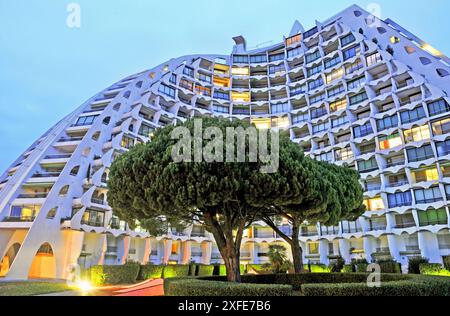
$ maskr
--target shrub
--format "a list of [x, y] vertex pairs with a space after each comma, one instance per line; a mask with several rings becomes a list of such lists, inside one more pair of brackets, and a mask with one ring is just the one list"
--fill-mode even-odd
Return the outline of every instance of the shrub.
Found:
[[433, 264], [425, 263], [420, 265], [420, 274], [425, 275], [444, 276], [450, 276], [450, 271], [447, 270], [443, 268], [441, 264]]
[[359, 259], [354, 262], [355, 268], [354, 268], [356, 272], [360, 273], [364, 273], [367, 272], [368, 264], [367, 260], [365, 259]]
[[334, 260], [333, 261], [329, 266], [330, 272], [337, 273], [341, 272], [343, 269], [345, 264], [345, 260], [342, 258], [338, 258]]
[[212, 276], [214, 271], [214, 265], [197, 265], [197, 276]]
[[345, 273], [351, 273], [355, 272], [355, 268], [353, 264], [345, 264], [343, 267], [342, 272]]
[[187, 277], [189, 274], [189, 265], [169, 265], [164, 267], [163, 274], [163, 278], [165, 279], [170, 278], [183, 277]]
[[164, 287], [165, 295], [168, 296], [248, 296], [252, 297], [259, 296], [292, 296], [292, 286], [288, 285], [247, 284], [243, 284], [217, 281], [209, 281], [191, 278], [189, 279], [174, 279], [168, 280], [169, 282], [165, 281]]
[[139, 275], [138, 279], [141, 280], [157, 279], [162, 278], [163, 274], [164, 266], [158, 265], [147, 264], [140, 267]]
[[375, 262], [380, 265], [381, 271], [383, 273], [401, 273], [401, 264], [395, 261], [395, 260], [389, 259], [391, 260], [379, 260]]
[[132, 284], [136, 282], [140, 269], [140, 265], [132, 263], [128, 263], [124, 265], [110, 266], [95, 266], [90, 268], [91, 274], [91, 282], [96, 285], [107, 285], [128, 284]]
[[420, 257], [416, 257], [414, 258], [410, 258], [408, 264], [408, 273], [411, 274], [420, 274], [420, 265], [423, 264], [429, 263], [429, 260], [426, 258]]
[[[219, 268], [219, 275], [222, 276], [226, 276], [226, 266], [224, 265], [220, 265]], [[240, 268], [240, 274], [242, 275], [246, 273], [246, 269], [245, 265], [242, 265], [241, 263]], [[261, 266], [262, 269], [262, 265], [257, 265], [260, 266]], [[256, 265], [251, 265], [254, 266]]]
[[445, 256], [444, 258], [443, 256], [444, 266], [445, 268], [450, 271], [450, 256]]

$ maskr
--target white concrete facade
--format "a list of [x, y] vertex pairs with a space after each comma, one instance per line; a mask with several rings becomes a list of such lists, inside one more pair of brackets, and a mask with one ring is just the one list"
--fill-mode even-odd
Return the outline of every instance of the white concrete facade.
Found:
[[[0, 275], [8, 279], [24, 279], [38, 277], [68, 278], [70, 265], [122, 264], [129, 260], [159, 264], [198, 262], [206, 264], [220, 262], [220, 255], [211, 235], [198, 226], [154, 238], [139, 229], [133, 231], [117, 219], [106, 202], [108, 169], [115, 158], [138, 142], [147, 142], [155, 128], [206, 115], [250, 120], [260, 127], [276, 127], [289, 130], [292, 138], [311, 157], [342, 165], [348, 164], [361, 172], [368, 210], [356, 223], [342, 222], [337, 227], [305, 226], [300, 236], [306, 262], [328, 264], [334, 257], [341, 256], [348, 262], [359, 257], [373, 260], [390, 257], [406, 265], [408, 257], [421, 255], [439, 264], [450, 254], [449, 214], [450, 184], [450, 75], [449, 59], [390, 20], [375, 20], [359, 7], [353, 6], [306, 32], [298, 21], [282, 44], [247, 52], [244, 37], [236, 37], [232, 55], [201, 55], [180, 57], [154, 68], [124, 79], [93, 97], [53, 127], [26, 151], [0, 178]], [[265, 263], [268, 245], [283, 242], [267, 227], [259, 222], [246, 232], [242, 247], [242, 262]]]

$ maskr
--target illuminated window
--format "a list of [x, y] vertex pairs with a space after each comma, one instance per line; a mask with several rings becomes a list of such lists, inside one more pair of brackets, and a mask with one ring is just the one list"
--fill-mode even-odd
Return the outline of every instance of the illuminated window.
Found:
[[343, 100], [340, 100], [330, 103], [330, 109], [332, 112], [336, 112], [341, 110], [345, 110], [347, 107], [347, 100], [345, 99], [341, 99]]
[[342, 68], [338, 68], [340, 69], [335, 70], [329, 74], [326, 75], [326, 83], [328, 84], [334, 81], [342, 78], [344, 74], [344, 70]]
[[402, 141], [400, 135], [397, 133], [395, 133], [395, 134], [387, 136], [380, 137], [379, 143], [381, 151], [382, 150], [384, 150], [394, 148], [402, 145]]
[[214, 85], [222, 87], [229, 87], [230, 83], [230, 79], [228, 78], [223, 78], [214, 76], [214, 77], [213, 81]]
[[216, 63], [214, 67], [214, 73], [217, 74], [223, 74], [221, 75], [227, 74], [229, 73], [229, 69], [230, 67], [226, 65]]
[[270, 129], [271, 125], [271, 120], [269, 119], [252, 119], [252, 124], [254, 124], [255, 125], [257, 129], [264, 129], [262, 130]]
[[233, 67], [232, 70], [232, 74], [236, 76], [249, 76], [250, 72], [249, 67]]
[[384, 202], [383, 201], [381, 197], [376, 197], [376, 198], [365, 200], [364, 203], [367, 208], [368, 211], [375, 211], [384, 210], [385, 208]]
[[171, 254], [173, 255], [177, 255], [178, 253], [178, 244], [177, 242], [173, 242], [172, 245]]
[[354, 158], [354, 156], [353, 152], [350, 147], [349, 147], [338, 150], [337, 150], [335, 155], [336, 157], [336, 161], [346, 161]]
[[430, 131], [427, 124], [423, 126], [413, 128], [404, 132], [405, 141], [409, 143], [412, 142], [417, 142], [427, 140], [429, 140], [431, 135], [430, 136]]
[[211, 96], [211, 89], [209, 88], [197, 85], [196, 86], [196, 92], [201, 95], [207, 96]]
[[250, 93], [248, 92], [232, 92], [231, 97], [233, 102], [250, 102]]
[[129, 137], [124, 136], [122, 139], [121, 146], [121, 147], [129, 149], [134, 146], [134, 139]]
[[400, 38], [393, 36], [390, 38], [390, 42], [393, 44], [399, 43], [400, 42]]
[[319, 243], [308, 243], [308, 253], [311, 255], [315, 255], [319, 254]]
[[430, 168], [432, 169], [419, 170], [412, 172], [412, 178], [413, 176], [414, 183], [426, 182], [435, 181], [439, 180], [438, 168]]
[[289, 119], [288, 117], [284, 117], [280, 118], [273, 118], [272, 121], [272, 127], [275, 128], [284, 129], [288, 128], [290, 124]]
[[448, 118], [443, 120], [437, 121], [432, 123], [433, 134], [436, 135], [444, 135], [449, 133], [450, 131], [450, 118]]
[[297, 43], [301, 42], [302, 38], [301, 34], [297, 34], [299, 35], [296, 35], [287, 39], [286, 40], [286, 46], [289, 46], [294, 44]]

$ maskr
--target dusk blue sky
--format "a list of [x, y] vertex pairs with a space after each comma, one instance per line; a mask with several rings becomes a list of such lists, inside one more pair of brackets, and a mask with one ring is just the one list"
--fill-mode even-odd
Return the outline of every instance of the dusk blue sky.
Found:
[[[0, 151], [0, 174], [29, 146], [50, 127], [93, 95], [126, 76], [152, 67], [176, 56], [198, 53], [230, 53], [233, 45], [232, 36], [243, 34], [247, 39], [249, 48], [268, 41], [281, 42], [282, 36], [288, 34], [296, 18], [308, 29], [313, 26], [315, 19], [323, 21], [354, 3], [364, 8], [374, 1], [320, 0], [167, 0], [81, 0], [75, 1], [53, 0], [0, 0], [0, 137], [2, 145]], [[381, 8], [381, 18], [390, 18], [448, 55], [450, 51], [449, 31], [450, 27], [450, 4], [448, 0], [409, 1], [403, 0], [375, 1]], [[81, 28], [69, 28], [66, 24], [67, 15], [66, 8], [69, 3], [78, 3], [81, 7]]]

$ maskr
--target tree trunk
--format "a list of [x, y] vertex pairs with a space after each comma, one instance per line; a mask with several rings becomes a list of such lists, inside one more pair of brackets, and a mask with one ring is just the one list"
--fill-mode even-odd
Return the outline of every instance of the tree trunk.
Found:
[[[227, 248], [225, 252], [222, 256], [226, 267], [227, 278], [229, 282], [235, 282], [240, 283], [241, 281], [240, 270], [240, 254], [235, 252], [234, 249], [234, 243], [231, 244], [233, 245], [227, 245]], [[230, 252], [230, 248], [231, 246], [231, 250]]]
[[303, 272], [304, 269], [303, 264], [303, 256], [302, 258], [303, 253], [299, 240], [299, 227], [295, 225], [294, 223], [292, 233], [293, 231], [292, 238], [291, 248], [293, 259], [294, 269], [295, 273], [299, 273]]

